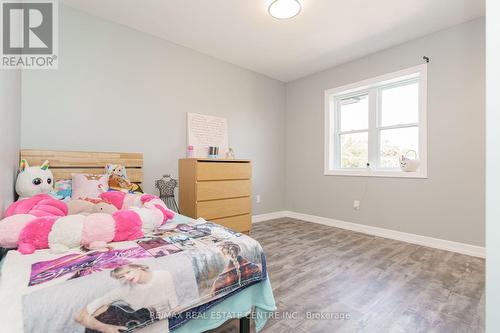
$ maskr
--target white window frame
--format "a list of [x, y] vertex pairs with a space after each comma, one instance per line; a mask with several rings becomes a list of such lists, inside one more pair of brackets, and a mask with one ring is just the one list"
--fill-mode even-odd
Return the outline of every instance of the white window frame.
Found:
[[[427, 65], [423, 64], [395, 72], [339, 87], [325, 90], [325, 126], [324, 159], [324, 175], [347, 176], [398, 177], [403, 178], [427, 178]], [[368, 160], [371, 167], [363, 168], [340, 168], [340, 134], [366, 132], [366, 130], [339, 132], [339, 98], [368, 94], [369, 99], [368, 152]], [[380, 130], [391, 129], [417, 126], [419, 130], [419, 149], [420, 169], [415, 172], [406, 172], [396, 169], [373, 168], [379, 165]], [[418, 123], [388, 126], [380, 126], [381, 110], [379, 103], [381, 99], [376, 96], [381, 89], [392, 85], [397, 86], [407, 84], [419, 80], [419, 94]], [[332, 98], [337, 100], [331, 103]]]

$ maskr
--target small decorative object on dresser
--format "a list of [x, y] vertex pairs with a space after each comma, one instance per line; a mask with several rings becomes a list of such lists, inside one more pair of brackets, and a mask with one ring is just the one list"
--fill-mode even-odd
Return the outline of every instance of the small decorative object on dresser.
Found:
[[227, 153], [226, 154], [226, 159], [234, 159], [236, 158], [235, 155], [233, 148], [229, 148]]
[[218, 158], [219, 152], [219, 147], [213, 146], [209, 146], [208, 149], [208, 158], [212, 158], [214, 159]]
[[160, 199], [164, 201], [168, 208], [179, 214], [179, 209], [177, 204], [175, 200], [175, 195], [174, 191], [178, 184], [177, 180], [172, 178], [169, 174], [165, 174], [160, 180], [156, 180], [155, 183], [156, 188], [159, 190], [160, 195]]
[[223, 159], [193, 159], [179, 159], [179, 197], [181, 214], [194, 218], [202, 218], [225, 226], [240, 232], [249, 233], [251, 229], [251, 176], [252, 170], [251, 161], [247, 160]]
[[189, 158], [193, 158], [194, 156], [194, 146], [192, 145], [188, 145], [187, 150], [187, 156], [185, 157]]

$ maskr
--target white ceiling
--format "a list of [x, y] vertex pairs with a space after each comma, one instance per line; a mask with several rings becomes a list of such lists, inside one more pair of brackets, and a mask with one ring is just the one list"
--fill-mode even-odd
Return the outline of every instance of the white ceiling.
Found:
[[139, 30], [240, 66], [286, 82], [371, 53], [484, 15], [484, 0], [302, 0], [303, 8], [301, 14], [289, 20], [277, 20], [268, 15], [266, 3], [270, 0], [62, 0], [67, 5], [120, 24]]

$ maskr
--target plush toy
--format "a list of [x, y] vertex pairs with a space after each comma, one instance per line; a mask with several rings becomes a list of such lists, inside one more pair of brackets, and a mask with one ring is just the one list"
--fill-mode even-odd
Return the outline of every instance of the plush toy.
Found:
[[121, 210], [116, 212], [112, 215], [115, 222], [115, 233], [113, 241], [125, 241], [131, 239], [136, 239], [141, 238], [145, 235], [142, 229], [142, 221], [141, 217], [135, 212], [131, 210]]
[[48, 237], [51, 230], [58, 217], [54, 216], [46, 216], [37, 218], [27, 223], [20, 233], [18, 243], [18, 251], [23, 254], [29, 254], [33, 253], [37, 249], [41, 249], [48, 248]]
[[[84, 226], [82, 234], [81, 244], [89, 248], [100, 248], [104, 247], [108, 243], [114, 241], [115, 235], [118, 229], [120, 229], [121, 221], [116, 221], [112, 215], [106, 214], [98, 213], [96, 214], [92, 214], [86, 217], [84, 221]], [[131, 240], [135, 238], [131, 238], [127, 240]]]
[[21, 232], [27, 224], [37, 217], [29, 214], [17, 214], [4, 218], [0, 223], [0, 244], [5, 248], [13, 248], [17, 247], [19, 236]]
[[85, 215], [77, 215], [69, 215], [58, 219], [54, 224], [48, 236], [48, 245], [54, 253], [62, 253], [67, 251], [72, 248], [80, 246], [85, 217]]
[[96, 200], [92, 199], [76, 199], [68, 201], [68, 213], [71, 215], [77, 214], [81, 214], [86, 215], [94, 213], [105, 213], [110, 214], [114, 213], [117, 209], [115, 206], [101, 199]]
[[67, 215], [68, 211], [68, 207], [64, 202], [54, 199], [50, 196], [46, 194], [39, 194], [32, 197], [17, 201], [10, 205], [5, 212], [5, 216], [7, 217], [18, 214], [29, 214], [37, 217], [50, 216], [63, 216]]
[[114, 190], [123, 192], [128, 193], [141, 193], [143, 192], [140, 186], [136, 184], [131, 182], [128, 177], [125, 166], [118, 164], [107, 164], [105, 168], [107, 174], [109, 178], [109, 187]]
[[[95, 203], [88, 201], [93, 213], [83, 212], [87, 214], [66, 215], [67, 209], [66, 205], [43, 194], [16, 202], [8, 210], [12, 214], [0, 222], [0, 246], [12, 248], [17, 247], [22, 254], [30, 254], [36, 250], [49, 248], [54, 252], [63, 252], [80, 245], [92, 248], [104, 247], [109, 242], [132, 240], [143, 237], [145, 233], [157, 228], [173, 217], [175, 213], [169, 210], [159, 198], [151, 195], [144, 195], [126, 194], [120, 191], [120, 195], [102, 195], [102, 202]], [[114, 203], [121, 206], [121, 211], [106, 199], [112, 198]], [[62, 205], [59, 210], [50, 205], [56, 202]], [[102, 213], [103, 210], [114, 213]], [[77, 200], [80, 204], [83, 200]], [[34, 216], [33, 212], [39, 214]]]
[[49, 162], [45, 161], [41, 166], [36, 166], [30, 167], [26, 160], [22, 159], [20, 163], [19, 173], [18, 174], [15, 187], [16, 191], [19, 196], [19, 199], [25, 199], [38, 194], [47, 194], [51, 192], [53, 188], [53, 175], [49, 168]]
[[166, 207], [165, 203], [158, 197], [153, 195], [147, 194], [141, 194], [125, 193], [118, 191], [111, 191], [100, 194], [100, 198], [109, 203], [114, 205], [118, 209], [129, 209], [135, 207], [139, 207], [143, 206], [150, 209], [155, 208], [159, 210], [163, 215], [165, 220], [172, 219], [175, 215], [175, 213]]

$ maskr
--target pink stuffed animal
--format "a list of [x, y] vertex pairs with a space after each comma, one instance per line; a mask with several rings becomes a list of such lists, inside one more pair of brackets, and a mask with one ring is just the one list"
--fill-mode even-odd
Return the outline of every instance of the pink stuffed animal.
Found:
[[[144, 234], [157, 228], [173, 217], [175, 213], [169, 210], [158, 197], [147, 195], [133, 195], [115, 191], [120, 194], [103, 195], [103, 199], [106, 203], [110, 201], [124, 209], [115, 211], [113, 214], [95, 213], [86, 216], [82, 215], [66, 215], [68, 208], [64, 203], [53, 199], [45, 195], [40, 195], [16, 202], [8, 208], [9, 216], [0, 222], [0, 246], [17, 247], [20, 253], [27, 254], [33, 253], [37, 249], [45, 249], [50, 247], [54, 252], [63, 252], [76, 246], [83, 245], [93, 248], [102, 247], [112, 241], [123, 241], [141, 238]], [[124, 208], [133, 204], [129, 209]]]
[[145, 235], [142, 230], [142, 221], [140, 216], [135, 212], [131, 210], [120, 210], [112, 214], [115, 221], [115, 235], [113, 239], [115, 242], [141, 238]]
[[33, 253], [37, 249], [44, 249], [48, 248], [48, 237], [52, 227], [58, 218], [57, 216], [46, 216], [37, 218], [28, 223], [23, 229], [20, 234], [18, 244], [18, 251], [23, 254], [29, 254]]
[[28, 223], [37, 218], [35, 216], [28, 214], [18, 214], [7, 217], [0, 222], [0, 243], [2, 247], [9, 248], [16, 248], [18, 243], [20, 233]]
[[160, 210], [164, 216], [164, 220], [171, 220], [175, 215], [175, 213], [166, 207], [164, 203], [159, 197], [149, 194], [132, 194], [126, 193], [119, 191], [111, 191], [100, 194], [100, 198], [109, 203], [114, 205], [118, 209], [128, 209], [132, 207], [139, 207], [142, 205], [145, 207], [152, 208], [152, 207], [156, 208]]
[[115, 206], [102, 200], [75, 199], [68, 201], [68, 214], [81, 214], [86, 215], [94, 213], [103, 213], [110, 214], [114, 213], [117, 209]]
[[[27, 225], [38, 218], [45, 217], [61, 217], [67, 215], [67, 207], [65, 203], [54, 199], [48, 195], [44, 194], [40, 194], [29, 198], [20, 200], [10, 205], [5, 214], [6, 218], [0, 222], [0, 245], [7, 248], [15, 248], [18, 244], [21, 232], [24, 230]], [[39, 234], [43, 234], [42, 230]], [[36, 231], [36, 229], [32, 229], [31, 230]], [[27, 248], [26, 245], [23, 250]], [[25, 234], [23, 237], [27, 237]]]
[[126, 193], [119, 191], [109, 191], [100, 194], [101, 199], [113, 205], [118, 209], [122, 209], [123, 208], [123, 204], [126, 196]]
[[112, 215], [108, 214], [100, 213], [97, 213], [86, 216], [83, 225], [83, 229], [81, 237], [81, 244], [89, 248], [101, 248], [106, 246], [106, 244], [112, 242], [115, 236], [115, 221]]
[[29, 214], [37, 217], [50, 216], [63, 216], [67, 215], [68, 211], [67, 205], [63, 202], [55, 199], [46, 194], [39, 194], [32, 197], [20, 200], [10, 205], [5, 212], [5, 216], [8, 217], [17, 214]]

